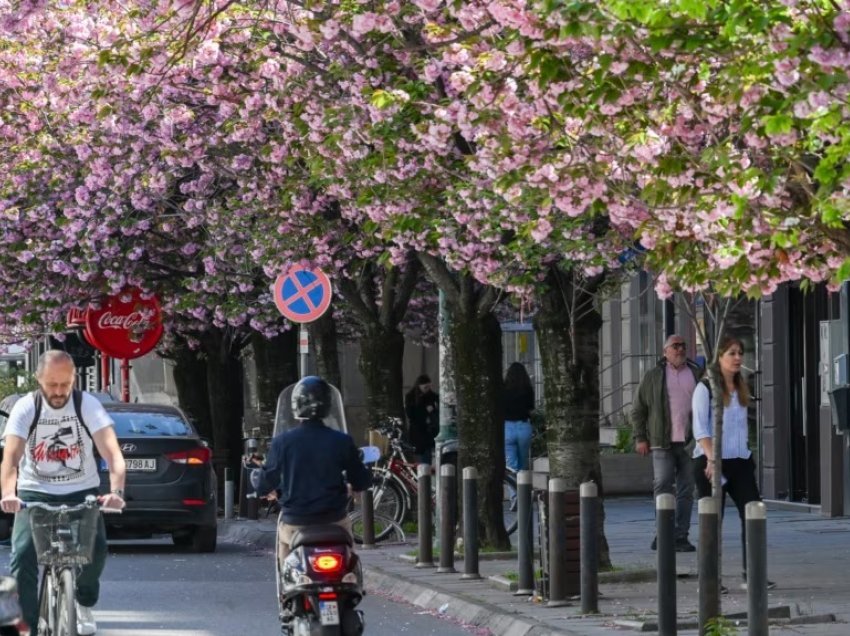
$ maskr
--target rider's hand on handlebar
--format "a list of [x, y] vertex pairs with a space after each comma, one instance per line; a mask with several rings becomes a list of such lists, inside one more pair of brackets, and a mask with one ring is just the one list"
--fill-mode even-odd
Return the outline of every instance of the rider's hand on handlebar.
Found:
[[114, 493], [110, 493], [97, 498], [103, 509], [122, 510], [126, 504], [122, 497]]
[[0, 499], [0, 508], [3, 512], [8, 513], [17, 513], [21, 508], [22, 500], [15, 495], [10, 495]]

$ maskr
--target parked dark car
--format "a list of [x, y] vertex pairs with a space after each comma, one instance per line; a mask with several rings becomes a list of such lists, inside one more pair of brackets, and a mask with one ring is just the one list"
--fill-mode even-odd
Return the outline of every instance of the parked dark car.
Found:
[[[125, 459], [127, 470], [125, 490], [126, 507], [121, 515], [111, 514], [104, 515], [109, 536], [113, 538], [146, 538], [156, 534], [170, 534], [176, 545], [189, 547], [198, 552], [214, 552], [217, 539], [217, 485], [212, 463], [212, 452], [207, 443], [201, 439], [183, 412], [176, 407], [163, 405], [115, 402], [103, 404], [115, 424], [115, 431]], [[109, 492], [109, 478], [105, 462], [102, 458], [99, 462], [101, 473], [101, 492]]]

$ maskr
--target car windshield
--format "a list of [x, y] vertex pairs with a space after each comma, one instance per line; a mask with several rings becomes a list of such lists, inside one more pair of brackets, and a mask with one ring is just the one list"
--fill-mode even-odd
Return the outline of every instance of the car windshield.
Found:
[[186, 436], [193, 433], [192, 429], [179, 415], [171, 413], [110, 411], [109, 415], [114, 422], [116, 435], [121, 436], [135, 435], [140, 436]]

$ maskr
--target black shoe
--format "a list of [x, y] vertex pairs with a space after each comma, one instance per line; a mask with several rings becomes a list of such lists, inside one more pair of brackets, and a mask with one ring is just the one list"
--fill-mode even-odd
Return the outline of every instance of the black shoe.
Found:
[[676, 540], [675, 545], [675, 552], [696, 552], [696, 547], [687, 540], [687, 538], [681, 538]]
[[729, 591], [727, 587], [721, 584], [719, 587], [720, 587], [720, 594], [723, 595], [727, 595]]
[[657, 549], [657, 537], [655, 537], [652, 542], [651, 545], [651, 549], [652, 551], [656, 551]]

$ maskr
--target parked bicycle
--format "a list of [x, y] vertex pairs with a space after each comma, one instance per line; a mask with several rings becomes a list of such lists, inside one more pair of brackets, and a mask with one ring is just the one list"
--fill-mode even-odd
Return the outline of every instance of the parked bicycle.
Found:
[[[372, 429], [388, 438], [389, 447], [384, 457], [372, 466], [375, 531], [375, 540], [381, 540], [387, 538], [396, 526], [400, 526], [410, 514], [414, 514], [418, 506], [418, 483], [417, 464], [410, 459], [413, 448], [402, 440], [403, 424], [400, 418], [387, 418], [383, 423]], [[511, 534], [516, 531], [517, 523], [515, 508], [513, 504], [516, 491], [516, 476], [507, 467], [503, 481], [503, 492], [502, 505], [507, 533]], [[360, 509], [360, 501], [355, 501], [350, 514], [353, 524], [353, 533], [356, 541], [362, 542], [362, 525]], [[436, 503], [432, 493], [432, 509], [436, 510]]]
[[[76, 592], [76, 580], [82, 567], [92, 562], [100, 510], [96, 497], [89, 495], [83, 503], [75, 505], [54, 505], [38, 502], [23, 502], [22, 507], [30, 509], [29, 518], [38, 563], [44, 566], [39, 593], [39, 619], [36, 633], [40, 636], [78, 636], [75, 596]], [[116, 509], [109, 512], [121, 512]]]

